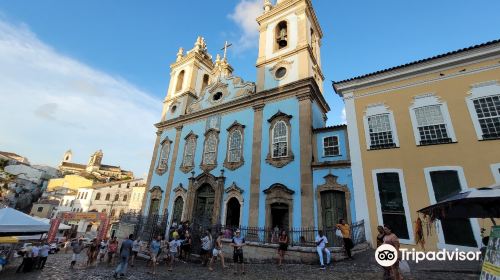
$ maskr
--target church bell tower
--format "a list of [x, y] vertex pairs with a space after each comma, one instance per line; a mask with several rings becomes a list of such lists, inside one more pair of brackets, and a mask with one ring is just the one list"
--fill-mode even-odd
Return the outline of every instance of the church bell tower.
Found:
[[256, 64], [257, 70], [257, 91], [261, 91], [281, 86], [306, 78], [313, 77], [322, 92], [324, 77], [321, 70], [320, 49], [322, 36], [322, 32], [310, 0], [280, 0], [274, 5], [268, 0], [264, 0], [263, 14], [257, 18], [260, 33], [259, 42], [259, 52]]

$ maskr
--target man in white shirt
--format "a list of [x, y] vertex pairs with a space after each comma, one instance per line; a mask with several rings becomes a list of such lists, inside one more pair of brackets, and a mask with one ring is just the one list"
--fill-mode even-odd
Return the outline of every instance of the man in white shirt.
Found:
[[317, 251], [319, 256], [321, 267], [321, 269], [325, 270], [325, 266], [323, 260], [323, 252], [325, 252], [327, 257], [327, 265], [330, 265], [331, 255], [330, 251], [326, 248], [326, 244], [328, 244], [328, 240], [326, 236], [324, 235], [322, 230], [319, 230], [315, 241], [317, 245]]
[[40, 260], [39, 255], [39, 251], [40, 249], [39, 244], [34, 244], [32, 248], [33, 264], [33, 268], [38, 269], [39, 267], [39, 262]]
[[44, 267], [47, 260], [50, 248], [50, 246], [45, 242], [44, 242], [39, 251], [40, 260], [39, 263], [39, 268], [41, 271]]

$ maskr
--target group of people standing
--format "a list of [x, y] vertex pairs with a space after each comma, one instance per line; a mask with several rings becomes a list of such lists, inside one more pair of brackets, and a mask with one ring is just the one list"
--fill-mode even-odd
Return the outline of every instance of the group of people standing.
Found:
[[45, 266], [50, 250], [50, 246], [45, 241], [40, 243], [36, 243], [26, 247], [20, 252], [23, 258], [22, 262], [16, 271], [17, 273], [22, 272], [30, 272], [36, 269], [43, 270]]

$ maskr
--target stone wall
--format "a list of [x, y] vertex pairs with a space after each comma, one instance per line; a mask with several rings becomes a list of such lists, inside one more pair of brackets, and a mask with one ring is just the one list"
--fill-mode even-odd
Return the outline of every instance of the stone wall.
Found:
[[[244, 258], [245, 262], [254, 263], [261, 263], [276, 262], [278, 255], [278, 244], [264, 244], [253, 242], [246, 242], [246, 246], [244, 246]], [[285, 256], [285, 263], [319, 264], [319, 258], [315, 247], [309, 247], [289, 246]], [[346, 258], [343, 248], [339, 247], [328, 248], [332, 254], [332, 261], [338, 261]], [[223, 250], [225, 258], [232, 261], [233, 249], [230, 245], [230, 240], [226, 238], [223, 242]], [[353, 255], [363, 251], [369, 248], [368, 243], [362, 243], [357, 245], [356, 245], [352, 251]]]

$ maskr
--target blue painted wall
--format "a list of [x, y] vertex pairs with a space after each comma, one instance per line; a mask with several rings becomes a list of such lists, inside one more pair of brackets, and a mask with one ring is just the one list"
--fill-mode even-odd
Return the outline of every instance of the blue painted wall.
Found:
[[326, 122], [323, 117], [322, 111], [319, 106], [316, 100], [315, 102], [312, 102], [312, 112], [313, 128], [320, 128], [325, 127], [326, 123]]
[[[314, 159], [318, 162], [327, 162], [344, 160], [348, 160], [348, 155], [346, 139], [346, 130], [341, 130], [327, 131], [317, 132], [316, 135], [317, 159]], [[337, 136], [339, 143], [339, 149], [340, 155], [336, 156], [324, 156], [323, 138], [330, 136]]]
[[[266, 104], [263, 110], [262, 138], [261, 163], [261, 179], [260, 190], [261, 194], [259, 202], [259, 217], [258, 226], [265, 226], [265, 195], [262, 191], [268, 188], [275, 183], [280, 183], [284, 185], [295, 192], [293, 196], [293, 221], [290, 221], [290, 226], [300, 227], [301, 223], [300, 177], [300, 149], [299, 142], [300, 138], [299, 125], [299, 108], [298, 99], [294, 98], [290, 98], [276, 102]], [[294, 160], [281, 168], [274, 167], [268, 164], [265, 160], [270, 150], [270, 143], [269, 134], [270, 124], [267, 120], [279, 111], [293, 116], [290, 121], [291, 125], [291, 148], [294, 155]]]

